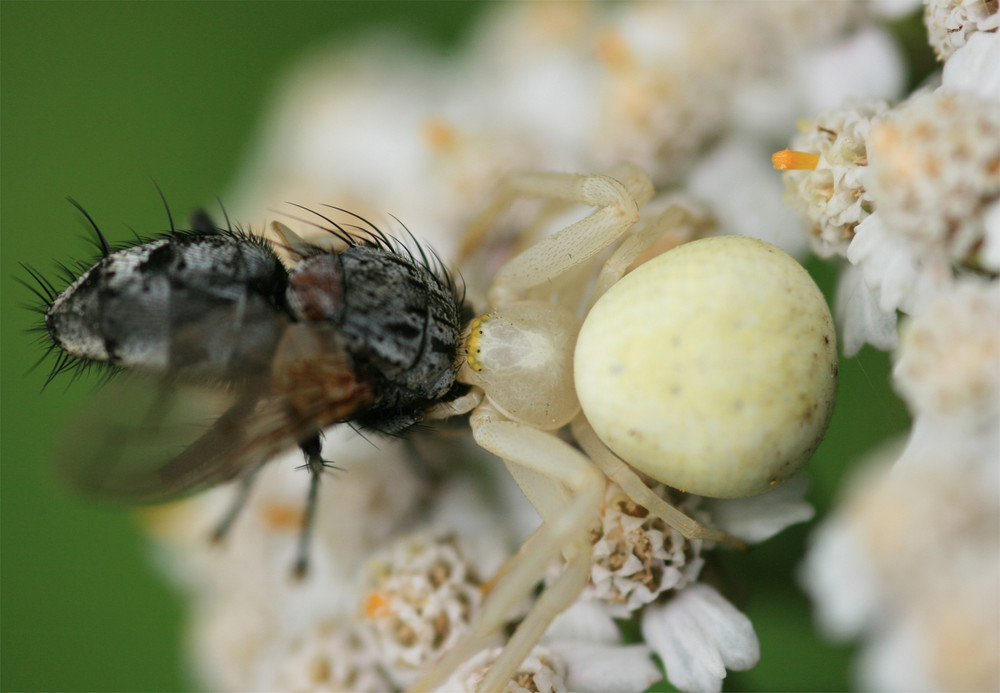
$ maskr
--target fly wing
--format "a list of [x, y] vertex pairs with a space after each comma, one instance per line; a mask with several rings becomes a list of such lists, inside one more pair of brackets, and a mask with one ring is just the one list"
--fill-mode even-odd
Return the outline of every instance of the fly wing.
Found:
[[335, 331], [288, 323], [277, 346], [270, 369], [263, 374], [248, 374], [224, 384], [199, 384], [190, 380], [129, 375], [109, 382], [85, 411], [68, 425], [57, 453], [57, 472], [86, 495], [137, 503], [154, 503], [202, 490], [252, 471], [282, 451], [312, 438], [323, 428], [356, 415], [374, 402], [374, 390], [367, 381], [358, 377], [340, 336]]

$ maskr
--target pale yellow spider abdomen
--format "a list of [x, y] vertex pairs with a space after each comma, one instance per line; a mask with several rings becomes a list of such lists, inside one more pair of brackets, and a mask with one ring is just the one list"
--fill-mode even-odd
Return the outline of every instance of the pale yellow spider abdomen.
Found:
[[816, 449], [830, 419], [835, 398], [837, 361], [834, 326], [825, 299], [807, 272], [785, 252], [756, 239], [726, 235], [687, 243], [655, 258], [625, 276], [597, 301], [581, 329], [575, 352], [575, 383], [584, 413], [603, 442], [633, 467], [664, 483], [687, 492], [712, 497], [744, 497], [765, 491], [796, 473]]

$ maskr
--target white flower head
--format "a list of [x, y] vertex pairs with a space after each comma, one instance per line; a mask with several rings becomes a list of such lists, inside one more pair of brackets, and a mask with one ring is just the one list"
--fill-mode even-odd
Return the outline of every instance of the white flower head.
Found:
[[919, 315], [908, 320], [901, 331], [901, 347], [895, 359], [893, 375], [898, 388], [914, 413], [919, 415], [971, 417], [983, 424], [996, 424], [1000, 411], [1000, 284], [969, 280], [959, 285], [948, 295], [940, 296]]
[[[512, 679], [504, 686], [503, 693], [567, 693], [566, 666], [562, 659], [543, 646], [536, 646], [522, 663]], [[442, 686], [437, 689], [437, 693], [476, 693], [481, 682], [489, 671], [490, 667], [500, 654], [501, 647], [483, 651], [466, 661]]]
[[961, 91], [971, 93], [983, 99], [1000, 105], [1000, 70], [995, 69], [1000, 60], [1000, 31], [990, 33], [977, 33], [969, 37], [965, 46], [955, 52], [944, 65], [941, 76], [941, 86], [945, 89]]
[[928, 31], [929, 42], [940, 60], [946, 60], [957, 50], [966, 44], [970, 36], [976, 33], [995, 32], [1000, 28], [1000, 13], [997, 0], [925, 0], [924, 20]]
[[[613, 616], [626, 618], [634, 611], [654, 601], [665, 591], [682, 588], [697, 578], [703, 563], [700, 554], [702, 541], [687, 541], [676, 531], [666, 526], [664, 522], [630, 500], [617, 485], [609, 483], [606, 489], [600, 527], [595, 529], [593, 535], [593, 555], [590, 582], [585, 593], [587, 597], [603, 602]], [[697, 497], [689, 496], [681, 511], [690, 514], [692, 504], [698, 501]], [[652, 490], [662, 496], [666, 493], [665, 487], [659, 486]]]
[[[856, 298], [860, 300], [865, 292], [869, 294], [865, 301], [874, 301], [878, 309], [885, 317], [883, 328], [895, 323], [895, 311], [898, 309], [911, 314], [919, 311], [921, 306], [951, 285], [953, 278], [952, 266], [944, 255], [927, 255], [920, 252], [918, 247], [907, 238], [890, 230], [877, 209], [855, 228], [855, 234], [847, 250], [847, 259], [862, 272], [864, 286], [858, 285], [851, 289], [857, 292]], [[872, 313], [870, 327], [878, 334], [879, 318]], [[872, 339], [871, 344], [879, 345], [879, 341]], [[883, 343], [891, 343], [895, 340], [885, 339]]]
[[[803, 584], [815, 601], [820, 622], [831, 636], [863, 638], [860, 688], [883, 690], [996, 690], [1000, 684], [1000, 622], [996, 617], [1000, 604], [1000, 495], [996, 484], [984, 485], [970, 465], [951, 464], [952, 460], [909, 446], [899, 459], [899, 445], [878, 453], [855, 476], [837, 513], [831, 516], [816, 535], [803, 571]], [[995, 469], [997, 461], [992, 454], [981, 462]]]
[[425, 665], [433, 661], [457, 642], [477, 616], [482, 597], [480, 580], [454, 535], [441, 531], [431, 532], [418, 531], [397, 541], [365, 564], [362, 578], [362, 618], [373, 635], [383, 665], [397, 685], [404, 686], [413, 683]]
[[1000, 109], [974, 95], [952, 90], [941, 90], [919, 93], [893, 110], [878, 117], [871, 127], [869, 142], [869, 165], [866, 181], [870, 194], [887, 230], [902, 237], [915, 246], [920, 257], [942, 256], [956, 264], [976, 262], [974, 255], [984, 243], [987, 232], [983, 214], [1000, 195]]
[[275, 655], [270, 673], [270, 680], [263, 682], [262, 690], [309, 691], [315, 693], [378, 693], [391, 690], [392, 685], [380, 668], [375, 645], [369, 633], [349, 620], [330, 620], [318, 622], [291, 638], [286, 650]]
[[[231, 593], [234, 585], [272, 595], [266, 602], [279, 609], [306, 601], [306, 592], [319, 599], [324, 606], [337, 602], [345, 606], [354, 602], [354, 569], [371, 551], [413, 518], [428, 489], [405, 458], [402, 446], [395, 441], [382, 441], [377, 448], [346, 427], [328, 429], [323, 448], [324, 458], [334, 461], [339, 469], [327, 471], [321, 480], [310, 552], [310, 575], [302, 582], [290, 578], [305, 514], [305, 503], [310, 474], [302, 468], [303, 454], [297, 449], [277, 457], [256, 473], [248, 500], [223, 538], [215, 543], [209, 539], [240, 491], [233, 484], [150, 512], [149, 519], [163, 566], [184, 588], [196, 594]], [[343, 585], [336, 590], [322, 587], [331, 584]]]
[[[734, 18], [724, 18], [696, 3], [639, 3], [618, 8], [599, 36], [595, 48], [605, 72], [595, 96], [600, 106], [600, 119], [587, 146], [596, 152], [598, 163], [605, 166], [624, 160], [633, 161], [648, 171], [654, 181], [676, 180], [697, 154], [724, 126], [728, 117], [727, 98], [735, 77], [731, 68], [737, 65], [735, 41], [745, 48], [750, 48], [736, 30]], [[759, 53], [751, 48], [743, 57]]]
[[373, 548], [414, 517], [415, 505], [426, 490], [400, 455], [400, 446], [387, 442], [377, 449], [348, 430], [333, 429], [326, 438], [323, 455], [338, 462], [340, 469], [327, 474], [320, 484], [319, 503], [309, 555], [309, 574], [302, 580], [292, 574], [304, 515], [308, 472], [300, 468], [303, 454], [295, 449], [258, 471], [247, 503], [221, 542], [209, 542], [209, 537], [233, 501], [236, 487], [226, 487], [156, 510], [149, 515], [159, 563], [189, 597], [191, 610], [191, 656], [200, 681], [209, 689], [238, 691], [265, 688], [294, 641], [308, 644], [322, 637], [323, 625], [357, 604], [355, 570]]
[[914, 439], [919, 439], [919, 448], [947, 453], [965, 450], [976, 456], [977, 449], [996, 454], [1000, 451], [1000, 286], [995, 282], [975, 281], [970, 279], [957, 285], [954, 291], [938, 297], [902, 326], [900, 348], [896, 355], [893, 373], [895, 386], [915, 416]]
[[[800, 134], [792, 140], [789, 154], [798, 159], [790, 163], [784, 175], [787, 202], [804, 213], [811, 222], [810, 237], [815, 252], [821, 256], [844, 255], [857, 227], [873, 210], [872, 199], [865, 182], [865, 171], [868, 164], [869, 129], [873, 118], [889, 109], [888, 104], [881, 101], [872, 101], [841, 108], [799, 123]], [[784, 153], [775, 154], [775, 166], [786, 168], [778, 159]]]

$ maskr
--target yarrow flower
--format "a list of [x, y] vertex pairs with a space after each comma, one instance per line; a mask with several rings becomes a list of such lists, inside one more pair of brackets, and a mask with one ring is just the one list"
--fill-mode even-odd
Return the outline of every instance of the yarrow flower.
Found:
[[876, 121], [872, 126], [869, 147], [870, 158], [868, 185], [887, 229], [908, 239], [922, 255], [942, 254], [956, 265], [975, 262], [974, 254], [982, 247], [987, 232], [983, 212], [1000, 199], [1000, 108], [971, 94], [943, 89], [930, 93], [920, 93]]
[[[655, 183], [686, 190], [650, 204], [636, 234], [682, 197], [687, 220], [666, 237], [671, 245], [713, 233], [745, 233], [769, 237], [777, 218], [767, 213], [780, 199], [780, 184], [739, 163], [752, 160], [793, 112], [818, 98], [812, 74], [799, 74], [797, 64], [834, 66], [847, 50], [855, 62], [874, 51], [889, 64], [897, 57], [884, 29], [858, 3], [825, 3], [821, 11], [795, 3], [743, 3], [722, 10], [700, 3], [598, 5], [533, 3], [493, 7], [452, 63], [413, 43], [384, 36], [314, 54], [288, 77], [248, 168], [228, 198], [232, 215], [261, 229], [286, 199], [308, 206], [331, 201], [379, 222], [391, 211], [448, 260], [458, 256], [464, 230], [494, 197], [503, 175], [520, 168], [598, 172], [630, 159], [649, 170]], [[322, 483], [309, 576], [300, 584], [289, 579], [307, 474], [291, 472], [297, 452], [262, 469], [248, 506], [221, 547], [207, 547], [200, 537], [226, 509], [228, 490], [185, 502], [153, 522], [164, 565], [190, 597], [198, 679], [210, 690], [396, 690], [407, 686], [469, 631], [500, 565], [539, 521], [507, 475], [478, 486], [463, 469], [482, 471], [478, 450], [457, 434], [442, 445], [375, 441], [342, 431], [328, 433], [323, 455], [344, 469]], [[760, 644], [748, 617], [699, 578], [712, 543], [687, 540], [622, 497], [610, 484], [594, 539], [589, 583], [577, 601], [552, 623], [507, 690], [641, 691], [664, 676], [681, 690], [719, 690], [728, 670], [748, 669], [760, 658]], [[812, 125], [803, 147], [815, 147], [819, 170], [802, 174], [802, 186], [822, 205], [813, 242], [827, 254], [844, 254], [855, 228], [871, 211], [863, 179], [869, 123], [889, 106], [874, 101]], [[754, 499], [712, 500], [655, 490], [700, 521], [753, 544], [813, 515], [803, 478]], [[473, 690], [498, 655], [504, 632], [461, 667], [441, 690]], [[866, 96], [893, 98], [901, 71], [888, 68], [862, 90]], [[615, 620], [632, 620], [643, 639], [626, 643]], [[462, 265], [470, 287], [489, 279], [489, 272]], [[288, 219], [297, 233], [316, 236], [307, 219]], [[524, 218], [515, 208], [507, 225], [521, 232]], [[515, 607], [506, 625], [515, 627], [524, 613]]]
[[[566, 674], [566, 664], [558, 657], [543, 647], [535, 647], [521, 665], [513, 678], [503, 689], [503, 693], [567, 693]], [[438, 689], [440, 693], [476, 693], [481, 682], [500, 653], [501, 647], [482, 652], [462, 665], [448, 681]]]
[[951, 284], [956, 271], [979, 268], [995, 272], [1000, 241], [1000, 112], [995, 102], [945, 85], [933, 93], [917, 94], [873, 124], [871, 165], [868, 179], [876, 212], [860, 224], [846, 256], [864, 271], [865, 281], [884, 313], [899, 309], [908, 313], [918, 312], [928, 300]]
[[317, 621], [293, 637], [284, 652], [276, 655], [273, 671], [263, 687], [267, 690], [298, 691], [315, 691], [319, 693], [379, 693], [390, 690], [392, 685], [380, 666], [379, 650], [376, 643], [354, 621]]
[[[639, 608], [653, 601], [666, 590], [681, 588], [690, 581], [696, 580], [703, 561], [700, 557], [700, 541], [689, 541], [632, 501], [614, 484], [608, 484], [600, 528], [593, 532], [594, 551], [590, 582], [584, 597], [603, 601], [614, 616], [625, 618]], [[653, 491], [665, 495], [665, 487], [659, 486]], [[681, 504], [678, 509], [690, 515], [689, 508]]]
[[[834, 639], [859, 639], [862, 649], [856, 666], [858, 687], [879, 690], [997, 690], [1000, 686], [1000, 432], [1000, 92], [998, 16], [996, 2], [931, 2], [925, 11], [931, 42], [945, 63], [940, 88], [920, 91], [871, 119], [867, 140], [867, 170], [859, 179], [867, 198], [868, 214], [855, 225], [837, 298], [845, 354], [854, 354], [864, 341], [893, 351], [893, 384], [914, 417], [907, 439], [876, 451], [861, 465], [834, 512], [817, 530], [802, 572], [803, 585], [813, 598], [820, 627]], [[904, 313], [897, 328], [897, 309]]]
[[953, 291], [932, 301], [921, 314], [906, 321], [901, 329], [901, 342], [893, 371], [895, 385], [915, 417], [910, 449], [926, 454], [933, 452], [954, 458], [967, 455], [984, 463], [975, 465], [973, 473], [985, 472], [986, 476], [978, 483], [988, 483], [994, 474], [1000, 475], [1000, 460], [991, 466], [988, 461], [1000, 451], [1000, 308], [1000, 283], [971, 279], [958, 284]]
[[800, 135], [792, 140], [790, 149], [775, 155], [774, 160], [776, 168], [785, 169], [786, 199], [791, 205], [803, 211], [812, 223], [809, 233], [814, 251], [822, 257], [845, 254], [858, 226], [873, 210], [872, 196], [866, 187], [865, 177], [868, 164], [869, 132], [873, 118], [887, 111], [890, 106], [882, 100], [845, 107], [799, 123]]
[[428, 535], [422, 532], [405, 537], [368, 561], [363, 570], [363, 617], [371, 632], [380, 659], [396, 684], [401, 687], [410, 685], [426, 664], [435, 660], [457, 642], [478, 614], [482, 599], [481, 580], [458, 546], [456, 536], [440, 533]]
[[[657, 654], [663, 663], [668, 681], [683, 691], [719, 691], [727, 670], [751, 669], [759, 660], [759, 642], [749, 619], [709, 586], [697, 582], [703, 563], [703, 541], [686, 539], [625, 497], [618, 485], [608, 483], [600, 523], [592, 533], [594, 554], [589, 583], [578, 603], [555, 621], [546, 635], [547, 646], [560, 653], [579, 648], [581, 641], [595, 638], [595, 633], [617, 633], [613, 620], [639, 616], [646, 648], [617, 656], [639, 657], [642, 651]], [[750, 542], [761, 542], [793, 523], [810, 519], [813, 509], [801, 499], [807, 485], [800, 479], [757, 497], [729, 500], [707, 500], [673, 492], [660, 485], [652, 490], [697, 520], [709, 523]], [[627, 690], [625, 680], [615, 686], [609, 673], [601, 677], [601, 685], [587, 686], [582, 690]], [[596, 637], [606, 646], [615, 641], [613, 636]], [[569, 671], [581, 671], [579, 663]]]
[[946, 60], [967, 42], [970, 35], [979, 32], [996, 32], [1000, 25], [1000, 7], [997, 0], [925, 0], [924, 20], [929, 34], [929, 41], [940, 60]]
[[[997, 481], [987, 485], [970, 483], [976, 476], [962, 473], [969, 460], [936, 451], [927, 456], [912, 447], [899, 459], [897, 450], [881, 453], [861, 469], [839, 504], [839, 509], [816, 534], [803, 571], [803, 584], [815, 602], [819, 624], [834, 639], [861, 638], [863, 647], [856, 685], [869, 690], [996, 690], [1000, 684], [1000, 624], [996, 617], [1000, 604], [1000, 532], [1000, 505]], [[997, 476], [995, 456], [978, 462], [992, 467], [989, 474]]]
[[[896, 346], [896, 309], [915, 314], [934, 296], [951, 285], [956, 274], [967, 271], [997, 272], [1000, 265], [1000, 81], [995, 76], [995, 61], [1000, 58], [1000, 35], [993, 33], [974, 37], [955, 57], [939, 89], [919, 92], [893, 108], [884, 103], [859, 109], [856, 105], [818, 118], [792, 144], [793, 149], [774, 154], [774, 165], [786, 171], [787, 202], [803, 211], [812, 223], [810, 234], [815, 252], [822, 256], [843, 255], [861, 271], [844, 270], [836, 306], [846, 355], [853, 355], [865, 341], [887, 350]], [[825, 121], [833, 116], [832, 127]]]

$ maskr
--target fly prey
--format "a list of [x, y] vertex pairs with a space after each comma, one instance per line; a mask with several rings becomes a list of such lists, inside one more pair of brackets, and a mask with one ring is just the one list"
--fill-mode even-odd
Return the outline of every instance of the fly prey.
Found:
[[423, 419], [425, 410], [455, 396], [462, 298], [452, 278], [437, 257], [418, 248], [416, 253], [372, 226], [346, 228], [323, 216], [340, 247], [331, 251], [305, 241], [282, 224], [273, 225], [291, 262], [287, 270], [269, 242], [238, 229], [219, 228], [202, 213], [195, 215], [192, 231], [176, 231], [113, 250], [88, 214], [103, 255], [61, 291], [33, 270], [51, 350], [59, 353], [51, 377], [67, 369], [106, 365], [123, 373], [110, 397], [132, 389], [128, 402], [114, 402], [112, 420], [101, 420], [107, 412], [82, 416], [69, 436], [73, 447], [60, 455], [62, 468], [74, 486], [90, 495], [152, 504], [242, 477], [245, 489], [216, 532], [220, 537], [234, 518], [256, 469], [285, 449], [297, 445], [304, 453], [311, 480], [295, 569], [299, 575], [307, 571], [308, 543], [320, 474], [327, 463], [320, 455], [321, 430], [338, 423], [389, 435], [399, 434]]

